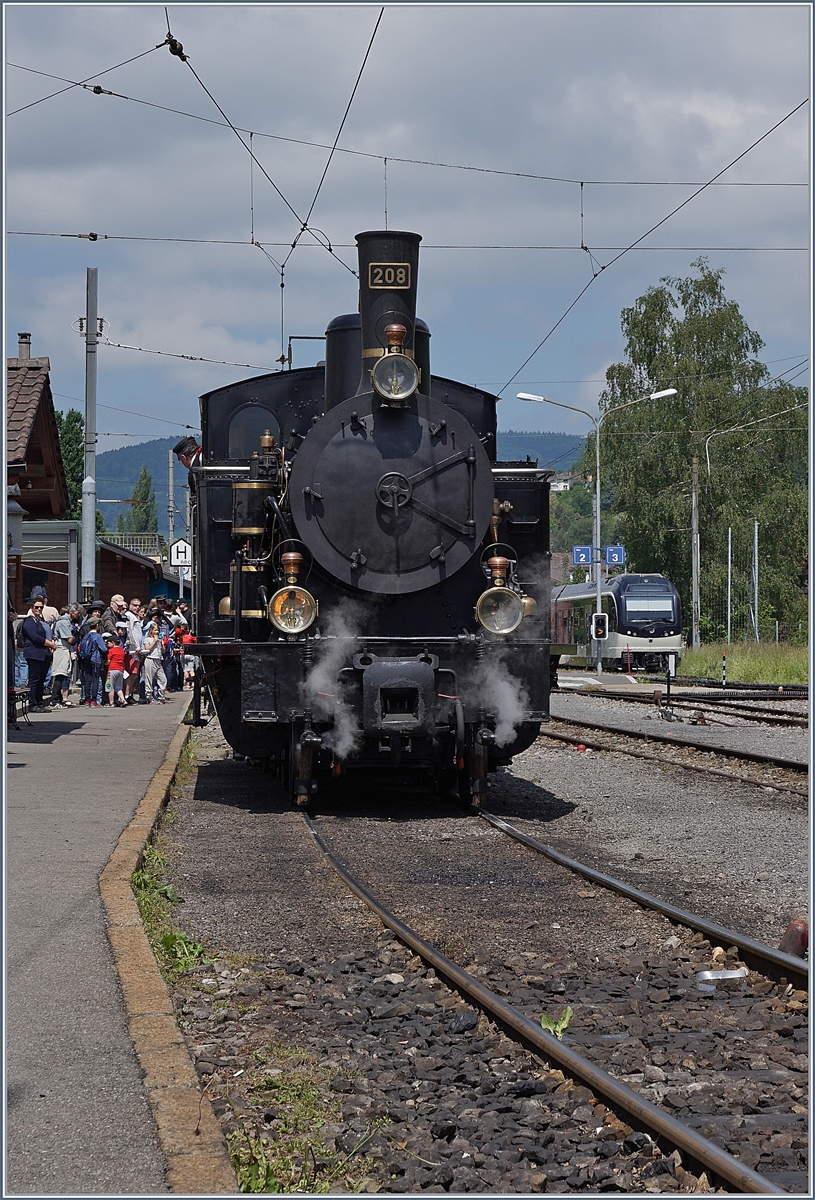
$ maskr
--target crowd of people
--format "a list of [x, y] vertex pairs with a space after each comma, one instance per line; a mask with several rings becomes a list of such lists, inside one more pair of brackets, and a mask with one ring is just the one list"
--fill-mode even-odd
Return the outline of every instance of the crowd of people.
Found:
[[76, 707], [70, 697], [72, 690], [78, 690], [78, 705], [93, 708], [109, 705], [122, 708], [136, 704], [166, 703], [165, 692], [192, 689], [198, 663], [194, 653], [195, 637], [190, 626], [190, 610], [186, 602], [158, 596], [146, 602], [137, 597], [127, 602], [122, 595], [113, 595], [107, 605], [101, 600], [65, 606], [61, 611], [50, 605], [44, 587], [33, 588], [28, 613], [19, 615], [9, 607], [9, 688], [29, 687], [29, 712], [46, 712], [53, 708]]

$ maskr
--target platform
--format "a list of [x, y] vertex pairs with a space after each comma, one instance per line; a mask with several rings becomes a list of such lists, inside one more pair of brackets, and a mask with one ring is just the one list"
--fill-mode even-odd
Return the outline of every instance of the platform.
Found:
[[185, 693], [169, 693], [167, 705], [138, 705], [123, 710], [75, 708], [31, 715], [31, 726], [9, 731], [7, 753], [6, 856], [7, 1005], [6, 1010], [7, 1153], [4, 1194], [159, 1194], [167, 1192], [164, 1159], [129, 1033], [98, 886], [98, 877], [166, 753], [191, 698]]

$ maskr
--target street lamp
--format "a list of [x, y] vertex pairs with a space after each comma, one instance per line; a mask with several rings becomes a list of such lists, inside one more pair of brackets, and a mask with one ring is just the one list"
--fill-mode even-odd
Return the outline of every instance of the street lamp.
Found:
[[[596, 613], [602, 613], [600, 557], [601, 548], [600, 535], [600, 427], [605, 418], [612, 413], [647, 400], [654, 400], [677, 394], [677, 389], [668, 388], [610, 408], [595, 416], [586, 410], [533, 394], [520, 393], [516, 395], [521, 400], [552, 404], [587, 416], [595, 426], [595, 446], [596, 454], [594, 540], [596, 549], [596, 561], [593, 553], [593, 568], [595, 572], [596, 596]], [[597, 675], [602, 674], [602, 645], [599, 638], [596, 643], [596, 653]]]

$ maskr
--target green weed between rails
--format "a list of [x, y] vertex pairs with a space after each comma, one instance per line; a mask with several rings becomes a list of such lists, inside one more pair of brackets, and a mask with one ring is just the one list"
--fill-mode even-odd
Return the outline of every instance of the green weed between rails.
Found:
[[131, 882], [143, 924], [163, 977], [169, 983], [174, 983], [180, 973], [210, 960], [205, 956], [203, 945], [190, 939], [183, 931], [173, 928], [170, 917], [175, 906], [183, 901], [172, 886], [164, 877], [167, 862], [161, 848], [161, 835], [156, 845], [149, 844], [145, 847], [141, 866], [131, 875]]
[[556, 1021], [544, 1013], [540, 1019], [541, 1026], [546, 1031], [555, 1036], [558, 1040], [562, 1040], [563, 1034], [568, 1027], [572, 1017], [574, 1015], [571, 1007], [567, 1006]]
[[715, 643], [688, 650], [683, 654], [679, 669], [682, 675], [721, 679], [722, 654], [726, 652], [727, 682], [786, 684], [806, 684], [808, 680], [808, 646], [788, 643]]
[[[390, 1124], [387, 1118], [370, 1123], [347, 1153], [327, 1155], [320, 1134], [323, 1124], [341, 1122], [341, 1098], [331, 1090], [331, 1071], [317, 1064], [309, 1053], [290, 1045], [272, 1044], [254, 1053], [258, 1068], [245, 1083], [252, 1104], [275, 1113], [273, 1131], [260, 1133], [243, 1119], [239, 1128], [226, 1135], [241, 1192], [327, 1194], [338, 1184], [344, 1191], [359, 1192], [368, 1181], [373, 1163], [365, 1155], [366, 1147]], [[270, 1073], [269, 1063], [278, 1064], [275, 1075]]]

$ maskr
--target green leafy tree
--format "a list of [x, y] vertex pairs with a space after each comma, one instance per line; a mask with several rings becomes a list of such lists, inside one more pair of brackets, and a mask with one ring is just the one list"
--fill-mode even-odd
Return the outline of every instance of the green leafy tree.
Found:
[[130, 501], [131, 506], [126, 515], [119, 515], [117, 522], [117, 532], [131, 533], [158, 532], [157, 504], [152, 482], [152, 475], [143, 464], [139, 476], [134, 487]]
[[67, 485], [68, 497], [67, 518], [72, 519], [81, 519], [82, 486], [84, 474], [84, 418], [78, 410], [71, 408], [65, 413], [55, 409], [55, 415]]
[[[690, 623], [692, 460], [698, 460], [700, 552], [704, 582], [710, 587], [726, 574], [727, 526], [752, 533], [752, 520], [760, 521], [761, 589], [766, 615], [791, 620], [802, 606], [801, 565], [807, 547], [807, 390], [773, 378], [756, 356], [764, 345], [759, 335], [748, 327], [737, 304], [725, 296], [721, 269], [712, 269], [704, 256], [691, 264], [696, 274], [683, 278], [665, 277], [621, 313], [627, 359], [608, 368], [600, 410], [608, 410], [672, 386], [679, 394], [608, 414], [602, 425], [601, 456], [604, 497], [619, 516], [630, 570], [665, 572], [678, 586]], [[593, 437], [582, 463], [594, 462]]]

